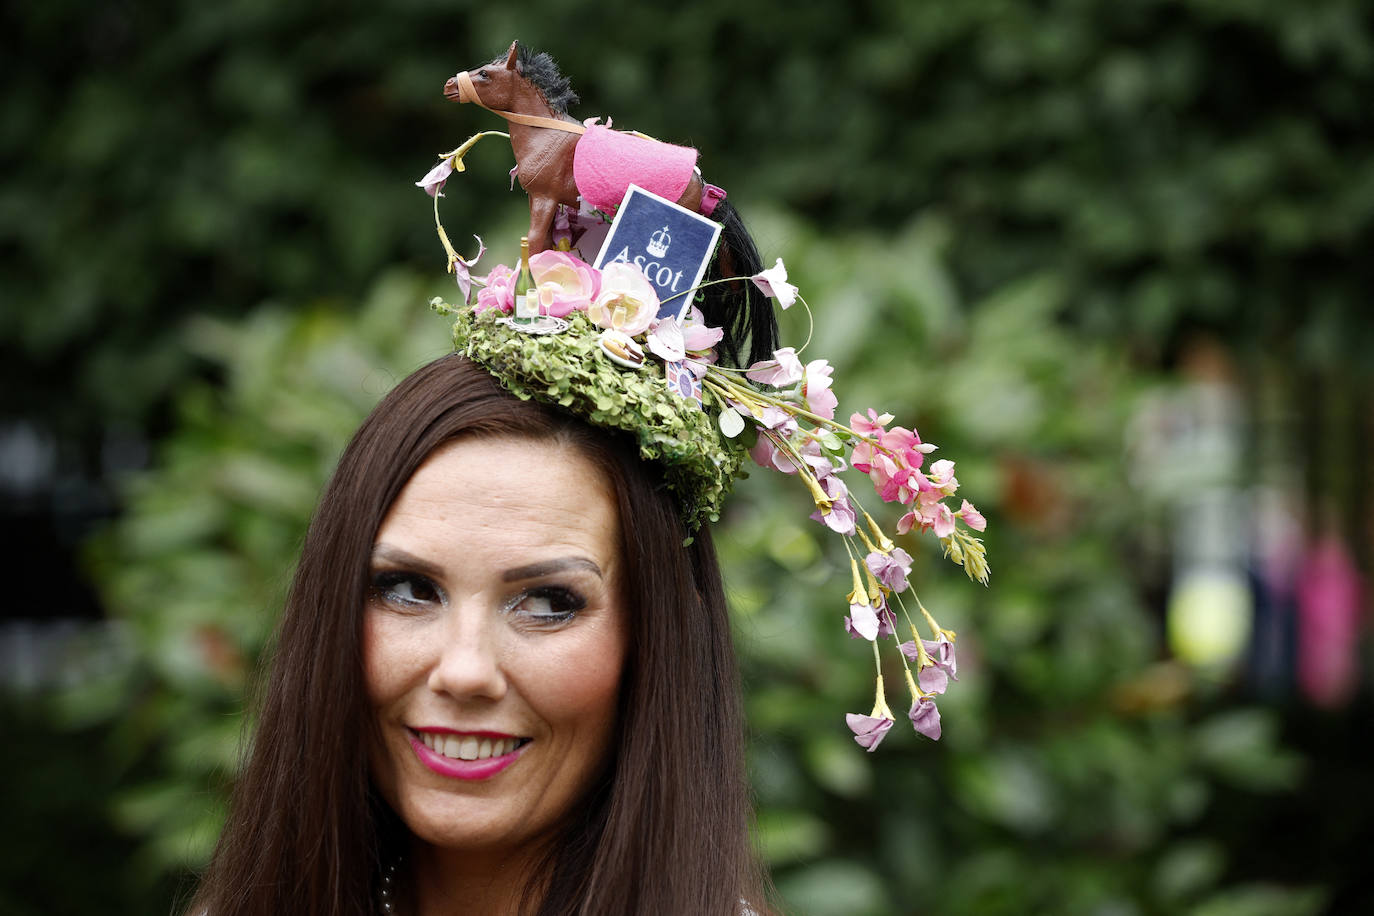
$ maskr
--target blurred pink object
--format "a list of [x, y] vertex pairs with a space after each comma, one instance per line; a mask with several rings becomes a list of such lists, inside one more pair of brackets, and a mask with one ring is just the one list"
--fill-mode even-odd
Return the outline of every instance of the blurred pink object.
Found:
[[1351, 698], [1358, 684], [1358, 648], [1361, 581], [1348, 550], [1338, 537], [1327, 535], [1309, 552], [1299, 573], [1297, 585], [1298, 611], [1298, 630], [1297, 681], [1304, 695], [1315, 705], [1328, 708], [1340, 707]]

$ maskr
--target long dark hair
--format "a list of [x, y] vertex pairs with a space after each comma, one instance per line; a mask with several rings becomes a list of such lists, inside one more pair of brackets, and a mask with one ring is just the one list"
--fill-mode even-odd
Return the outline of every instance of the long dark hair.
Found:
[[619, 503], [630, 636], [621, 690], [618, 735], [606, 779], [581, 802], [548, 854], [534, 899], [539, 916], [626, 913], [739, 916], [742, 899], [759, 905], [759, 883], [747, 835], [750, 807], [744, 774], [737, 671], [718, 566], [708, 531], [697, 531], [691, 546], [658, 470], [640, 460], [630, 442], [543, 406], [514, 398], [478, 367], [457, 354], [438, 359], [404, 380], [367, 418], [344, 453], [311, 523], [278, 635], [256, 732], [234, 792], [225, 828], [189, 912], [194, 916], [273, 916], [284, 913], [339, 916], [374, 912], [380, 867], [407, 842], [406, 830], [370, 785], [366, 749], [375, 737], [375, 718], [366, 697], [359, 644], [372, 541], [387, 510], [420, 464], [441, 444], [458, 436], [514, 435], [572, 444], [607, 471]]

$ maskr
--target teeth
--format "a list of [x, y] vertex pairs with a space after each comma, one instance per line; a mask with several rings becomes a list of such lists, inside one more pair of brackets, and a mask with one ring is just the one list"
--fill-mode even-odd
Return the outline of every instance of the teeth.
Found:
[[520, 743], [520, 739], [511, 738], [505, 739], [478, 738], [474, 736], [445, 736], [423, 731], [421, 738], [426, 747], [446, 757], [468, 761], [488, 759], [492, 757], [503, 756], [514, 751]]

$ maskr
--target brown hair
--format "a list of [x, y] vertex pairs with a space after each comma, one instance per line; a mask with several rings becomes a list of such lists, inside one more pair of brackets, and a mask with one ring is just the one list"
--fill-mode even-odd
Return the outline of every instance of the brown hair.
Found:
[[737, 673], [721, 580], [708, 531], [699, 530], [691, 546], [658, 469], [639, 460], [632, 443], [539, 404], [516, 399], [473, 363], [456, 354], [434, 361], [406, 379], [373, 410], [343, 454], [310, 526], [278, 635], [255, 736], [233, 793], [229, 817], [189, 912], [214, 916], [373, 913], [381, 862], [405, 848], [406, 829], [370, 787], [366, 748], [376, 729], [362, 676], [360, 633], [373, 538], [386, 512], [417, 468], [439, 445], [461, 435], [517, 435], [572, 443], [610, 474], [621, 519], [630, 638], [621, 689], [618, 734], [605, 781], [582, 801], [549, 853], [538, 881], [547, 891], [535, 897], [539, 915], [630, 913], [739, 915], [742, 900], [759, 901], [759, 882], [746, 835], [750, 809], [744, 774]]

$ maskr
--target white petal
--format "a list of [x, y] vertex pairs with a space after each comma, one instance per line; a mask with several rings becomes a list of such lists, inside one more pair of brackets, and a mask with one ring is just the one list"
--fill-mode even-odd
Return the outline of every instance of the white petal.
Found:
[[739, 435], [744, 429], [744, 420], [738, 412], [731, 408], [727, 408], [721, 411], [719, 419], [719, 426], [723, 434], [728, 438], [733, 438]]

